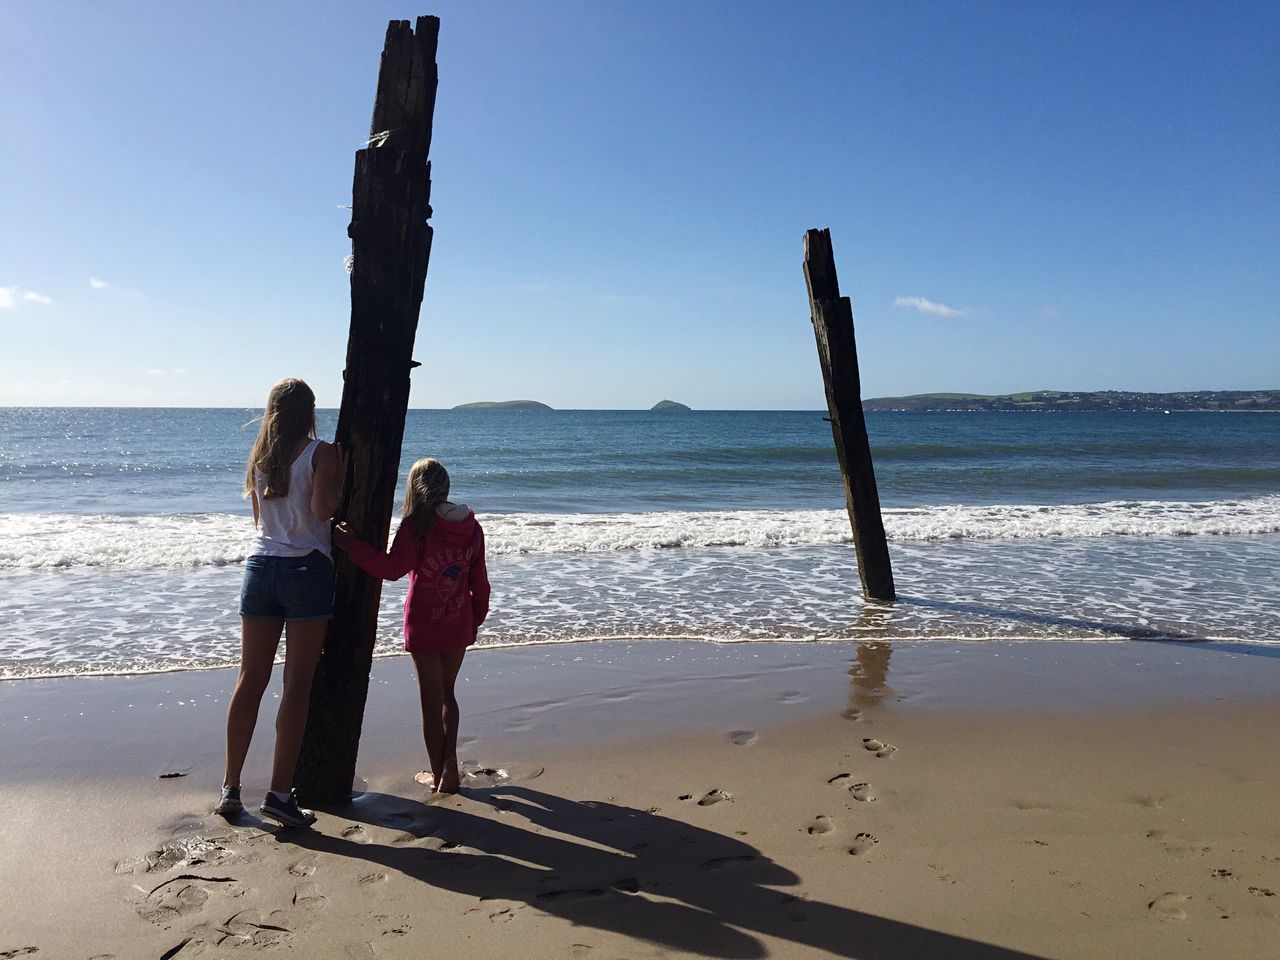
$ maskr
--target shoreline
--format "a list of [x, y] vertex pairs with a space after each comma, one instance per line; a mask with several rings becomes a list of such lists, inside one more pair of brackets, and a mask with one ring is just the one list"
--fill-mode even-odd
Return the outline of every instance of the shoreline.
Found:
[[[587, 645], [628, 645], [669, 644], [723, 647], [784, 645], [845, 647], [868, 643], [898, 646], [935, 645], [989, 646], [1000, 644], [1070, 644], [1119, 645], [1131, 643], [1173, 644], [1232, 652], [1242, 655], [1280, 657], [1280, 641], [1183, 636], [1154, 632], [1149, 635], [1112, 635], [1072, 637], [1028, 635], [1024, 636], [977, 637], [965, 635], [912, 636], [822, 637], [805, 636], [732, 639], [679, 634], [664, 635], [632, 634], [577, 636], [565, 639], [542, 639], [488, 642], [469, 647], [470, 656], [479, 652]], [[129, 679], [238, 669], [238, 662], [157, 667], [153, 669], [87, 670], [16, 676], [0, 676], [0, 691], [7, 685], [27, 682], [54, 681]], [[374, 651], [372, 663], [408, 658], [409, 654], [402, 650]], [[276, 659], [275, 666], [282, 666], [284, 659]]]
[[[393, 656], [374, 662], [353, 803], [322, 814], [315, 832], [272, 832], [250, 813], [231, 825], [208, 813], [221, 775], [222, 715], [233, 670], [29, 681], [0, 688], [6, 900], [0, 902], [0, 952], [36, 947], [39, 956], [220, 957], [232, 947], [318, 957], [409, 958], [429, 949], [474, 951], [476, 941], [517, 944], [529, 957], [706, 956], [995, 957], [1264, 956], [1280, 927], [1280, 833], [1272, 818], [1280, 761], [1259, 733], [1280, 721], [1280, 656], [1212, 645], [1141, 642], [713, 644], [654, 641], [474, 650], [463, 664], [461, 757], [470, 772], [463, 795], [428, 799], [411, 778], [422, 765], [415, 686], [408, 663]], [[246, 801], [256, 804], [269, 762], [274, 681], [246, 768]]]

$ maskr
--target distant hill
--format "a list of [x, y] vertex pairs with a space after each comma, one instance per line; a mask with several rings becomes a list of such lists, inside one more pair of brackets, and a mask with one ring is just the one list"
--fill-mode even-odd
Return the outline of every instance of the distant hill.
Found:
[[541, 402], [529, 400], [513, 400], [509, 401], [487, 401], [470, 403], [454, 406], [453, 410], [530, 410], [551, 411], [553, 408]]
[[1125, 391], [1074, 392], [1070, 391], [1038, 391], [996, 396], [949, 393], [940, 393], [866, 399], [863, 403], [863, 410], [913, 412], [936, 411], [981, 411], [1004, 412], [1032, 411], [1195, 412], [1280, 412], [1280, 390], [1257, 390], [1253, 391], [1197, 391], [1166, 393], [1149, 393]]
[[691, 408], [684, 404], [674, 401], [665, 399], [660, 401], [651, 408], [651, 411], [666, 411], [691, 412]]

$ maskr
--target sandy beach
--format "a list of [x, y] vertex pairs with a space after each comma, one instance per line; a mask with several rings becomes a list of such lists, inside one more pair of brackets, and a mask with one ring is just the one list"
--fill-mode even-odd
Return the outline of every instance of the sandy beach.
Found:
[[[544, 957], [1137, 957], [1275, 957], [1280, 921], [1280, 828], [1274, 819], [1280, 767], [1270, 735], [1280, 717], [1280, 662], [1267, 647], [1127, 643], [717, 645], [658, 642], [476, 650], [463, 669], [465, 790], [458, 797], [430, 800], [412, 778], [420, 767], [414, 682], [403, 657], [375, 663], [355, 802], [322, 814], [314, 831], [278, 831], [249, 813], [230, 823], [208, 813], [220, 776], [222, 718], [230, 671], [12, 682], [0, 690], [0, 738], [3, 742], [1, 957], [128, 958], [264, 955], [386, 959], [437, 954]], [[270, 719], [265, 715], [247, 768], [246, 799], [256, 803], [265, 779]]]

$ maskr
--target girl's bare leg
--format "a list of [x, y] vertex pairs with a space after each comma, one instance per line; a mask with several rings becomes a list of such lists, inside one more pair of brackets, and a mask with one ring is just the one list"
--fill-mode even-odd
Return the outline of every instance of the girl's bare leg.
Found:
[[276, 719], [276, 738], [271, 789], [278, 793], [287, 793], [293, 788], [293, 779], [308, 714], [313, 676], [321, 653], [328, 626], [328, 619], [315, 619], [288, 623], [286, 635], [286, 661], [284, 667], [284, 687]]
[[443, 722], [444, 710], [443, 671], [441, 655], [426, 653], [412, 653], [419, 687], [423, 724], [423, 736], [434, 781], [433, 791], [440, 791], [444, 761], [445, 731]]
[[444, 734], [442, 771], [437, 780], [437, 789], [443, 793], [456, 793], [460, 787], [460, 774], [457, 756], [457, 746], [460, 711], [455, 694], [455, 683], [467, 649], [463, 648], [441, 655], [443, 704], [442, 715]]
[[283, 619], [261, 618], [242, 618], [242, 649], [240, 669], [228, 709], [226, 763], [224, 773], [224, 786], [238, 786], [241, 781], [242, 769], [255, 727], [261, 699], [269, 683], [275, 656], [284, 624]]

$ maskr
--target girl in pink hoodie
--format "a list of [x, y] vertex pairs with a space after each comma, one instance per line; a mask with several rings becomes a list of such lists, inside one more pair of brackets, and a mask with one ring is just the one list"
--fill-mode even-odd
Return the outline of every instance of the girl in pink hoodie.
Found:
[[451, 482], [445, 468], [433, 458], [416, 461], [409, 473], [401, 523], [387, 554], [356, 538], [344, 522], [336, 526], [332, 540], [364, 571], [383, 580], [398, 580], [408, 572], [410, 579], [404, 614], [405, 649], [413, 656], [420, 690], [424, 738], [431, 768], [431, 786], [434, 792], [456, 793], [461, 785], [456, 750], [460, 712], [453, 688], [466, 651], [488, 611], [490, 588], [485, 561], [483, 531], [469, 507], [447, 501]]

